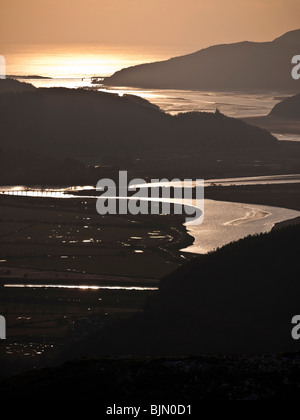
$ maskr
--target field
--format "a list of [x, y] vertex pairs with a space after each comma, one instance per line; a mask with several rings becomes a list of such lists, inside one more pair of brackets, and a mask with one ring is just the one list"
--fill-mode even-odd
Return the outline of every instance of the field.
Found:
[[156, 216], [152, 218], [123, 216], [101, 216], [97, 214], [94, 200], [83, 201], [79, 199], [69, 200], [10, 197], [1, 196], [0, 235], [0, 301], [1, 313], [7, 320], [7, 340], [0, 343], [0, 377], [7, 371], [12, 372], [45, 364], [45, 358], [49, 365], [65, 347], [72, 345], [89, 333], [99, 331], [116, 317], [123, 318], [142, 310], [148, 298], [157, 292], [148, 289], [156, 289], [159, 285], [159, 279], [170, 273], [186, 259], [177, 251], [192, 242], [177, 216], [173, 217]]

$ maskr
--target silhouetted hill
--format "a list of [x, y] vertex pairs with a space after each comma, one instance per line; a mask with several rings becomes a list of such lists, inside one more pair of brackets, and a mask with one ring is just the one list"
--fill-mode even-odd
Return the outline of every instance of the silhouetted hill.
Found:
[[261, 353], [299, 350], [299, 342], [292, 340], [292, 318], [299, 313], [299, 301], [300, 289], [298, 260], [300, 224], [255, 237], [250, 237], [222, 248], [216, 252], [198, 257], [180, 268], [168, 277], [162, 280], [158, 296], [150, 300], [143, 315], [113, 326], [99, 336], [88, 339], [78, 347], [72, 355], [127, 354], [161, 355], [192, 355], [227, 353]]
[[233, 90], [299, 90], [299, 82], [294, 80], [291, 76], [291, 61], [293, 56], [299, 54], [300, 46], [300, 29], [288, 33], [270, 42], [257, 43], [253, 42], [242, 42], [234, 44], [212, 46], [192, 54], [174, 58], [166, 61], [140, 65], [124, 69], [105, 79], [105, 83], [109, 85], [129, 86], [155, 88]]
[[19, 81], [12, 79], [6, 78], [8, 79], [0, 79], [0, 94], [7, 93], [32, 92], [36, 90], [36, 88], [32, 85], [27, 83], [23, 83]]
[[272, 110], [270, 114], [272, 117], [283, 118], [300, 120], [300, 94], [293, 96], [284, 100], [275, 106]]
[[142, 156], [182, 155], [182, 153], [224, 150], [230, 153], [234, 150], [263, 149], [267, 150], [277, 144], [277, 140], [268, 132], [221, 114], [197, 113], [181, 114], [177, 116], [170, 116], [148, 102], [137, 97], [128, 95], [121, 97], [117, 95], [80, 89], [50, 88], [15, 94], [0, 94], [0, 118], [2, 146], [29, 148], [36, 151], [64, 157], [93, 157], [116, 156], [135, 158]]
[[7, 78], [16, 79], [26, 80], [27, 79], [34, 79], [47, 80], [51, 80], [52, 78], [53, 77], [48, 77], [37, 75], [7, 75]]
[[250, 117], [241, 119], [246, 123], [260, 127], [274, 133], [281, 133], [285, 134], [288, 133], [298, 135], [300, 136], [300, 94], [287, 98], [274, 106], [269, 115], [256, 117]]
[[299, 29], [297, 30], [290, 31], [283, 35], [275, 39], [274, 42], [278, 42], [293, 43], [299, 45], [300, 39], [300, 31]]

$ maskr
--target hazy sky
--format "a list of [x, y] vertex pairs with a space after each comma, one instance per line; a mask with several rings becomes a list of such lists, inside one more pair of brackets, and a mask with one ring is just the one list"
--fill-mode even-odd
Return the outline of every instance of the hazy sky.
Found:
[[4, 0], [0, 0], [1, 23], [0, 28], [0, 43], [87, 43], [143, 44], [147, 45], [154, 44], [190, 45], [202, 47], [218, 43], [246, 40], [270, 40], [289, 30], [300, 28], [300, 0], [294, 0]]

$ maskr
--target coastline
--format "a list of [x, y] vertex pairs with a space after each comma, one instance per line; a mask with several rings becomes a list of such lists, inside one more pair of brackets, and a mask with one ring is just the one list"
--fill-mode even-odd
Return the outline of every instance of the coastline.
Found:
[[[249, 204], [254, 205], [248, 209], [244, 206], [246, 214], [226, 222], [225, 226], [236, 228], [241, 225], [251, 222], [255, 222], [270, 216], [270, 212], [266, 210], [258, 208], [256, 206], [268, 206], [278, 208], [300, 211], [299, 195], [300, 191], [300, 183], [293, 184], [280, 184], [225, 186], [214, 185], [205, 187], [205, 199], [223, 202], [227, 204], [234, 203], [243, 206]], [[181, 265], [183, 261], [197, 255], [202, 255], [201, 251], [196, 253], [191, 249], [195, 244], [196, 239], [188, 225], [185, 225], [185, 219], [183, 215], [175, 216], [148, 216], [138, 216], [138, 222], [151, 226], [153, 231], [158, 230], [169, 231], [170, 234], [165, 233], [166, 240], [161, 240], [158, 247], [153, 247], [150, 243], [146, 244], [131, 244], [131, 249], [137, 249], [136, 253], [141, 249], [147, 250], [160, 256], [167, 261], [172, 261], [177, 265]], [[43, 203], [55, 203], [59, 202], [68, 207], [72, 204], [76, 208], [80, 208], [79, 197], [72, 199], [60, 200], [43, 197], [42, 202], [37, 198], [17, 196], [1, 196], [2, 202], [13, 203], [14, 206], [27, 208], [33, 206], [43, 207]], [[133, 285], [136, 284], [135, 277], [126, 273], [116, 273], [114, 272], [104, 273], [95, 272], [95, 275], [114, 276], [120, 280], [120, 285], [128, 286], [131, 278]], [[275, 223], [270, 230], [291, 224], [298, 223], [299, 218], [297, 217]], [[140, 283], [146, 286], [150, 284], [139, 271], [136, 277], [141, 279]], [[43, 271], [48, 272], [51, 278], [55, 271], [59, 277], [59, 270], [48, 268]], [[95, 200], [85, 196], [89, 203], [88, 207], [92, 210]], [[109, 224], [118, 222], [116, 219], [112, 219]], [[82, 193], [79, 191], [74, 193], [76, 195]], [[102, 284], [102, 282], [98, 282], [94, 285]], [[91, 285], [90, 281], [84, 284]], [[130, 223], [131, 216], [127, 218]], [[169, 234], [172, 239], [167, 239]], [[86, 280], [91, 280], [85, 275]], [[89, 194], [86, 190], [83, 194]], [[164, 277], [163, 273], [159, 278]], [[254, 234], [249, 231], [249, 235]], [[92, 271], [89, 275], [93, 275]]]

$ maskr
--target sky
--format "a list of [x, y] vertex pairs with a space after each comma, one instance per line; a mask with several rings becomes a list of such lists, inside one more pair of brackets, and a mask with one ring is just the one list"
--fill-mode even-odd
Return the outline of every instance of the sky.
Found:
[[142, 45], [190, 45], [202, 47], [220, 43], [236, 42], [245, 40], [262, 41], [271, 40], [290, 30], [299, 29], [300, 5], [299, 0], [8, 0], [0, 0], [1, 23], [0, 28], [0, 44], [15, 44], [94, 43]]

